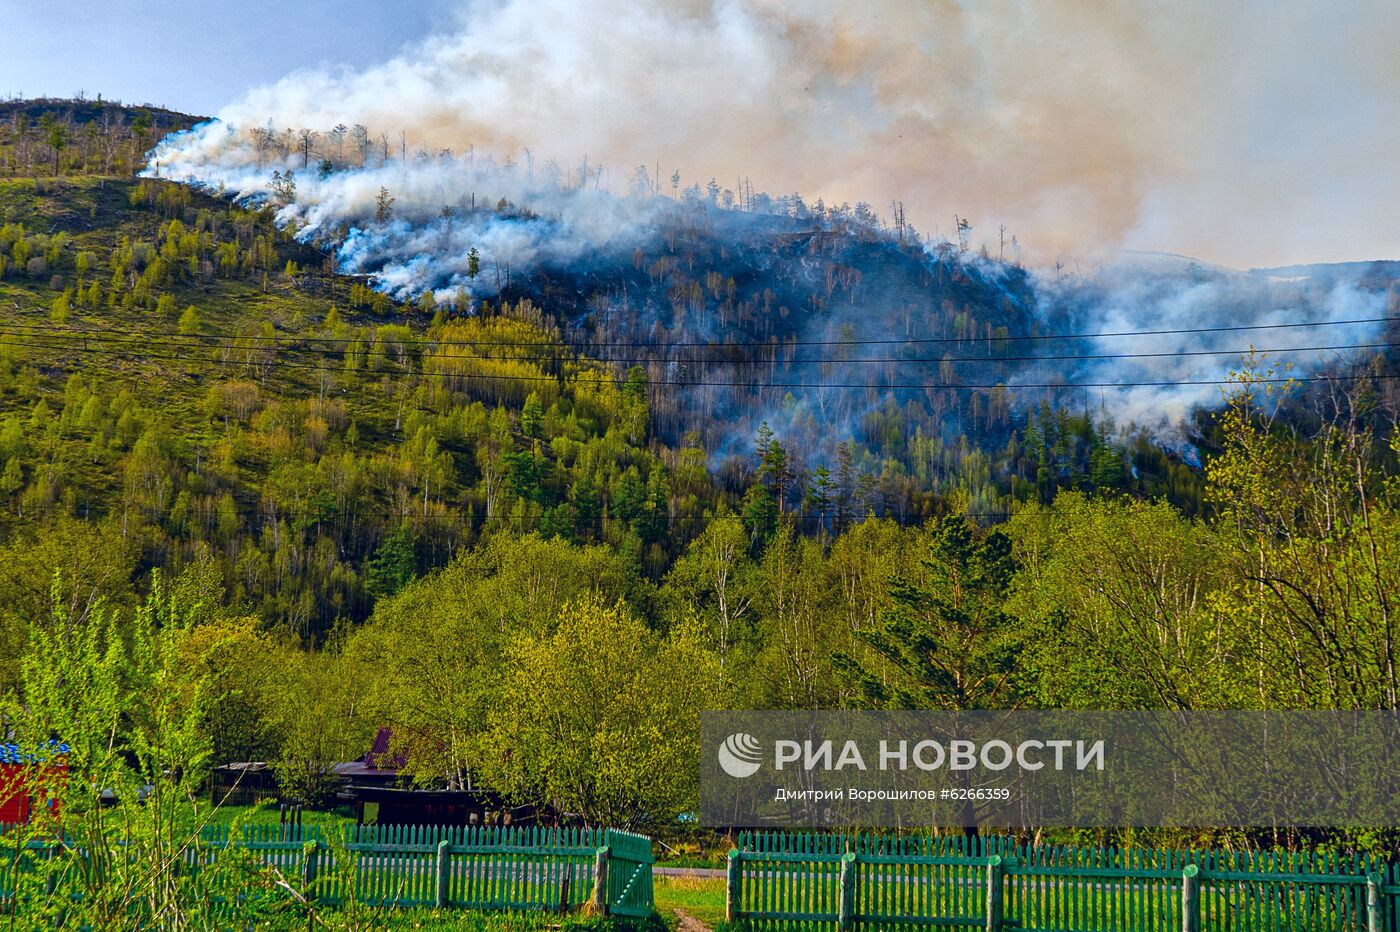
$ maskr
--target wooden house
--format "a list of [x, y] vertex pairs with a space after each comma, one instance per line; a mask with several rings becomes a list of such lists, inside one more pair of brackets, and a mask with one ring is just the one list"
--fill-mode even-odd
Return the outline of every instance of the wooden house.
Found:
[[498, 794], [486, 791], [418, 788], [399, 773], [405, 764], [404, 758], [391, 752], [392, 730], [381, 727], [367, 753], [360, 759], [335, 765], [333, 770], [344, 782], [339, 798], [354, 806], [358, 823], [396, 825], [506, 825], [536, 824], [542, 814], [532, 806], [513, 806]]

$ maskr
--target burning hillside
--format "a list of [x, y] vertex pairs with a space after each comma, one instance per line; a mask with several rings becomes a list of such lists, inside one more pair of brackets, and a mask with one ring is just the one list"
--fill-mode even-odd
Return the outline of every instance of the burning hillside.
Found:
[[556, 318], [570, 342], [593, 357], [646, 371], [656, 426], [671, 441], [699, 425], [706, 448], [721, 456], [767, 421], [794, 447], [829, 461], [837, 441], [850, 440], [876, 451], [904, 446], [889, 431], [949, 442], [964, 434], [1000, 444], [1041, 401], [1099, 411], [1123, 428], [1140, 424], [1170, 441], [1192, 406], [1217, 402], [1220, 382], [1250, 349], [1270, 351], [1301, 377], [1376, 347], [1383, 317], [1393, 312], [1386, 278], [1355, 269], [1342, 274], [1284, 276], [1240, 273], [1180, 261], [1139, 257], [1094, 269], [1036, 273], [957, 243], [923, 236], [896, 211], [891, 223], [864, 204], [838, 206], [711, 185], [662, 194], [656, 176], [640, 168], [627, 194], [608, 193], [584, 162], [573, 172], [476, 154], [400, 157], [345, 140], [341, 131], [280, 133], [211, 123], [169, 138], [155, 153], [151, 171], [269, 206], [301, 238], [332, 251], [341, 271], [368, 274], [377, 289], [426, 307], [471, 314], [527, 298]]

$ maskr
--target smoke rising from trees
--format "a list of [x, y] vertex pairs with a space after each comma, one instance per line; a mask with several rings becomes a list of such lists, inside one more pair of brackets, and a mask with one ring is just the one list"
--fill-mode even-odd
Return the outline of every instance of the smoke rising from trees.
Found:
[[[642, 163], [681, 176], [682, 186], [751, 178], [758, 187], [837, 202], [906, 203], [912, 223], [951, 235], [954, 213], [973, 217], [979, 242], [1003, 222], [1039, 261], [1119, 245], [1186, 253], [1236, 267], [1400, 256], [1400, 232], [1385, 207], [1400, 196], [1400, 180], [1390, 168], [1400, 160], [1400, 66], [1388, 39], [1400, 29], [1400, 7], [1377, 0], [1338, 7], [1304, 3], [1075, 3], [1048, 5], [1000, 0], [978, 4], [751, 0], [689, 0], [661, 5], [508, 0], [465, 7], [461, 26], [364, 72], [311, 67], [254, 90], [218, 114], [237, 126], [314, 127], [361, 124], [386, 133], [389, 152], [489, 151], [521, 162], [574, 164], [586, 154], [616, 192]], [[208, 158], [217, 138], [185, 155]]]
[[[1221, 258], [1320, 258], [1392, 248], [1375, 218], [1400, 180], [1356, 154], [1400, 151], [1388, 114], [1400, 114], [1400, 74], [1352, 9], [1325, 17], [1292, 4], [1271, 5], [1267, 27], [1244, 6], [1154, 11], [1146, 5], [918, 4], [878, 2], [853, 10], [818, 0], [793, 9], [759, 0], [643, 7], [516, 0], [474, 8], [456, 33], [435, 37], [366, 72], [308, 69], [253, 91], [194, 132], [172, 136], [153, 153], [151, 172], [247, 198], [269, 198], [304, 237], [334, 247], [341, 270], [375, 275], [376, 287], [405, 299], [425, 293], [489, 298], [539, 272], [564, 277], [588, 305], [560, 310], [599, 334], [602, 307], [614, 338], [736, 340], [957, 333], [968, 345], [939, 353], [989, 351], [991, 332], [1131, 330], [1382, 316], [1393, 303], [1382, 288], [1169, 263], [1122, 262], [1116, 246], [1167, 244]], [[1210, 381], [1239, 360], [1197, 356], [973, 367], [828, 365], [821, 379], [873, 383], [870, 402], [837, 404], [835, 419], [847, 435], [890, 397], [881, 382], [997, 382]], [[1075, 343], [1077, 353], [1282, 348], [1370, 341], [1381, 328], [1373, 324], [1325, 330]], [[909, 253], [932, 232], [922, 259], [892, 273], [888, 258], [870, 250], [757, 260], [752, 257], [793, 231], [880, 226]], [[1214, 384], [1096, 390], [1074, 400], [1158, 429], [1219, 398]], [[720, 288], [701, 288], [700, 275], [768, 277], [762, 311], [783, 321], [725, 325]], [[724, 258], [681, 283], [670, 268], [642, 283], [634, 256], [676, 255], [675, 237], [719, 243]], [[748, 402], [754, 423], [826, 425], [835, 415], [812, 391]], [[951, 400], [912, 395], [942, 432], [966, 429], [966, 391]], [[1287, 357], [1302, 376], [1337, 357], [1317, 353]], [[645, 289], [685, 286], [693, 296], [647, 304]], [[769, 380], [807, 382], [815, 370], [768, 368]], [[707, 368], [698, 380], [736, 379], [746, 370]], [[1024, 244], [1034, 272], [1007, 267]], [[1313, 131], [1332, 131], [1327, 160]], [[1067, 251], [1077, 255], [1052, 272], [1048, 260]], [[756, 186], [805, 195], [754, 194]], [[803, 280], [826, 275], [825, 290]], [[670, 362], [652, 377], [675, 376]]]

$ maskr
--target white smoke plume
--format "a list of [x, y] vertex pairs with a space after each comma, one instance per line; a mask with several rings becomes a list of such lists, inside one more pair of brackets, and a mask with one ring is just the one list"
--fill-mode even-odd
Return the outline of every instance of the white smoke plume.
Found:
[[[658, 198], [622, 198], [594, 188], [594, 182], [569, 185], [553, 165], [536, 172], [517, 164], [498, 166], [489, 154], [461, 156], [419, 151], [404, 159], [398, 150], [386, 157], [373, 139], [368, 154], [336, 159], [339, 170], [322, 172], [317, 163], [342, 155], [354, 143], [319, 134], [316, 158], [307, 149], [288, 151], [297, 144], [294, 134], [216, 121], [167, 138], [155, 151], [148, 173], [194, 184], [241, 199], [272, 202], [280, 224], [294, 224], [303, 239], [331, 241], [342, 272], [374, 274], [378, 288], [404, 300], [428, 290], [488, 295], [500, 290], [502, 268], [527, 272], [542, 262], [567, 263], [589, 249], [619, 248], [647, 236], [657, 209], [664, 209]], [[483, 267], [480, 277], [467, 277], [468, 254], [475, 248]], [[293, 187], [277, 189], [278, 179], [290, 175]]]
[[[684, 185], [749, 178], [762, 189], [885, 206], [900, 199], [921, 229], [951, 231], [953, 213], [972, 217], [982, 242], [1003, 222], [1041, 259], [1113, 244], [1181, 252], [1237, 267], [1400, 256], [1400, 229], [1387, 207], [1400, 196], [1400, 56], [1393, 55], [1400, 5], [1383, 0], [1318, 5], [1305, 0], [1069, 2], [872, 0], [855, 5], [831, 0], [682, 0], [660, 4], [597, 0], [487, 0], [464, 7], [461, 27], [367, 71], [304, 70], [252, 91], [218, 115], [232, 126], [324, 129], [359, 123], [387, 136], [391, 152], [424, 150], [483, 151], [520, 162], [575, 164], [586, 155], [604, 170], [604, 182], [619, 191], [637, 165], [660, 166], [664, 191], [676, 169]], [[157, 156], [165, 172], [177, 175], [222, 162], [226, 139], [217, 133], [190, 138]]]
[[[150, 172], [243, 196], [268, 197], [271, 172], [293, 170], [297, 194], [278, 217], [336, 245], [343, 270], [373, 273], [380, 288], [405, 298], [429, 289], [491, 295], [507, 275], [643, 245], [675, 212], [669, 197], [712, 181], [742, 202], [751, 187], [803, 192], [808, 202], [903, 204], [910, 221], [952, 240], [954, 213], [974, 221], [970, 245], [1001, 252], [1000, 224], [1041, 264], [1068, 253], [1090, 261], [1117, 247], [1166, 248], [1240, 266], [1400, 255], [1400, 228], [1390, 211], [1400, 192], [1400, 64], [1389, 39], [1400, 29], [1400, 5], [1380, 0], [1326, 6], [1302, 2], [1026, 2], [693, 0], [651, 5], [608, 1], [496, 0], [465, 6], [460, 27], [366, 71], [308, 69], [252, 91], [220, 112], [216, 121], [167, 140], [153, 153]], [[1386, 313], [1386, 294], [1349, 285], [1280, 284], [1260, 275], [1152, 275], [1132, 263], [1067, 283], [1043, 272], [1036, 280], [1048, 303], [1075, 305], [1078, 331], [1155, 329], [1196, 324], [1374, 317]], [[1218, 378], [1236, 359], [1191, 357], [1066, 364], [1051, 380], [1162, 381]], [[1112, 391], [1124, 419], [1158, 425], [1219, 398], [1214, 385]], [[1280, 347], [1371, 341], [1380, 328], [1373, 325], [1182, 338], [1181, 348]], [[1155, 339], [1101, 341], [1104, 353], [1177, 345]], [[1329, 360], [1317, 353], [1292, 357], [1302, 375]], [[381, 190], [393, 195], [390, 216], [375, 220]], [[467, 276], [471, 249], [482, 259], [477, 277]]]
[[1241, 371], [1251, 356], [1256, 373], [1278, 379], [1307, 378], [1322, 372], [1344, 373], [1351, 361], [1376, 355], [1384, 343], [1382, 318], [1395, 313], [1394, 296], [1386, 289], [1360, 286], [1357, 271], [1288, 276], [1258, 272], [1244, 273], [1169, 256], [1125, 255], [1083, 277], [1077, 274], [1041, 272], [1036, 278], [1039, 302], [1057, 318], [1057, 326], [1070, 332], [1106, 335], [1054, 345], [1038, 342], [1038, 351], [1056, 355], [1096, 357], [1030, 367], [1011, 384], [1053, 381], [1090, 386], [1076, 399], [1083, 409], [1105, 408], [1122, 425], [1146, 426], [1160, 438], [1181, 441], [1182, 420], [1193, 408], [1222, 402], [1222, 380], [1231, 371]]

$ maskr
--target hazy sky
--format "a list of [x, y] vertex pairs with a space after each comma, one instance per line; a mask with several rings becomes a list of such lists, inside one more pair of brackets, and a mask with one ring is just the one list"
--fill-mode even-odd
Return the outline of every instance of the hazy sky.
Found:
[[335, 63], [363, 67], [392, 56], [407, 41], [419, 39], [454, 22], [451, 0], [189, 0], [61, 0], [39, 5], [12, 0], [0, 0], [0, 96], [74, 96], [78, 91], [131, 102], [156, 104], [187, 112], [211, 115], [253, 85], [273, 80], [298, 67]]
[[[211, 3], [87, 0], [43, 6], [0, 0], [0, 93], [102, 94], [221, 116], [232, 125], [326, 128], [355, 122], [429, 150], [480, 151], [519, 161], [527, 147], [540, 162], [606, 164], [612, 190], [624, 190], [638, 164], [681, 173], [683, 185], [750, 178], [755, 189], [871, 204], [883, 212], [897, 199], [920, 230], [949, 234], [955, 213], [974, 222], [973, 243], [995, 243], [1002, 223], [1040, 264], [1120, 248], [1177, 252], [1237, 267], [1400, 256], [1400, 3], [1395, 0], [840, 0], [341, 0], [233, 0]], [[217, 173], [230, 154], [199, 143], [181, 155]]]

